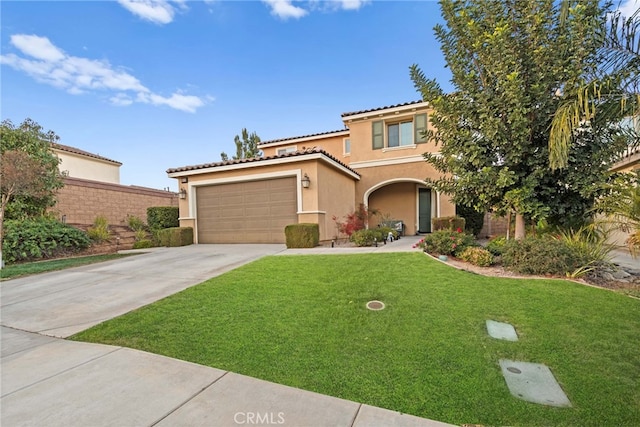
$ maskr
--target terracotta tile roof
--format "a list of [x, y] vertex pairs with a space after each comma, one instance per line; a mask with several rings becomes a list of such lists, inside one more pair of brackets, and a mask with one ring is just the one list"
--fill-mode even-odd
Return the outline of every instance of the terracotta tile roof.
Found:
[[113, 163], [121, 166], [123, 164], [121, 163], [108, 158], [95, 154], [69, 146], [61, 144], [56, 143], [52, 143], [52, 147], [61, 151], [93, 158]]
[[320, 153], [328, 157], [336, 163], [357, 175], [360, 176], [358, 172], [354, 170], [347, 165], [319, 147], [314, 147], [284, 154], [265, 157], [257, 157], [245, 159], [232, 160], [189, 166], [168, 169], [166, 172], [168, 174], [180, 172], [185, 172], [218, 167], [244, 164], [251, 163], [260, 163], [268, 160], [289, 158], [292, 157], [302, 157], [307, 155]]
[[348, 131], [348, 129], [343, 129], [325, 132], [306, 135], [293, 137], [284, 138], [266, 141], [262, 141], [257, 145], [263, 145], [273, 143], [299, 139], [306, 138], [321, 136], [328, 136], [331, 134], [343, 132]]
[[424, 102], [425, 101], [419, 100], [415, 101], [412, 101], [388, 106], [380, 107], [372, 109], [364, 110], [349, 112], [342, 113], [341, 116], [342, 117], [350, 116], [360, 114], [378, 111], [381, 110], [400, 107], [407, 106]]

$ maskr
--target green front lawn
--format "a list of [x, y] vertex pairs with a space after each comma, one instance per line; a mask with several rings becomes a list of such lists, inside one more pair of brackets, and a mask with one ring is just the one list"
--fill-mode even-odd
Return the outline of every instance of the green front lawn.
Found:
[[78, 257], [58, 259], [45, 261], [31, 262], [9, 265], [0, 270], [0, 278], [5, 279], [65, 269], [84, 265], [97, 263], [129, 256], [134, 254], [105, 254], [99, 255]]
[[[73, 339], [132, 347], [317, 392], [455, 424], [518, 425], [633, 426], [640, 421], [640, 301], [622, 295], [561, 280], [526, 280], [491, 278], [456, 270], [418, 253], [393, 253], [315, 256], [277, 256], [265, 258], [76, 335]], [[553, 408], [525, 402], [511, 396], [498, 366], [500, 358], [548, 364], [574, 406], [570, 408]], [[514, 324], [521, 341], [505, 342], [489, 338], [484, 327], [487, 318]], [[365, 302], [376, 299], [387, 303], [387, 309], [377, 312], [366, 310]]]

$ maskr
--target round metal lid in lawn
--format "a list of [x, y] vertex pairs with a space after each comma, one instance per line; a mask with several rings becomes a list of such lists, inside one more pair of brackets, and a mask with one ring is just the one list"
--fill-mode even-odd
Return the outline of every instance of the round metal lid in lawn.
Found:
[[373, 301], [369, 301], [366, 305], [367, 309], [375, 311], [383, 310], [385, 308], [385, 304], [383, 302], [375, 300], [371, 300]]

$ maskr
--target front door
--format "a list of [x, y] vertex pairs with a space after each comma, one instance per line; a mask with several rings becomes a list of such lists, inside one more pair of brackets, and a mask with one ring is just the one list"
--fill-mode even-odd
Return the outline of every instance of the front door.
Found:
[[419, 233], [431, 233], [431, 189], [419, 188]]

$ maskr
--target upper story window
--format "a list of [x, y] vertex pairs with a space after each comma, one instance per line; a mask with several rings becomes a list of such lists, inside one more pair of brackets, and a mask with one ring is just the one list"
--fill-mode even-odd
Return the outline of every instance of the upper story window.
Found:
[[415, 144], [428, 142], [424, 134], [427, 128], [427, 114], [417, 114], [413, 118], [400, 121], [382, 120], [372, 122], [372, 149], [378, 149], [407, 146], [411, 146]]
[[297, 151], [297, 147], [295, 146], [288, 146], [290, 147], [278, 148], [276, 154], [279, 155], [283, 155], [289, 153], [295, 152]]
[[351, 145], [350, 138], [345, 138], [343, 141], [343, 154], [348, 155], [350, 154], [351, 150]]

